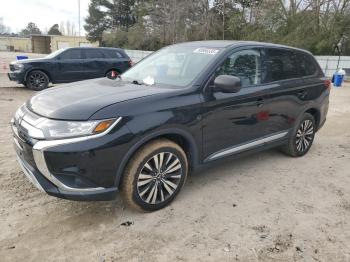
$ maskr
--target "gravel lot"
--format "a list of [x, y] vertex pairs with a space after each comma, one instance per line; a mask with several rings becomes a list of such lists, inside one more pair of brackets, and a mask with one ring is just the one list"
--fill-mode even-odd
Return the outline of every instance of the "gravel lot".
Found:
[[0, 74], [0, 221], [0, 261], [7, 261], [170, 261], [350, 261], [350, 85], [332, 90], [330, 110], [326, 124], [316, 137], [313, 147], [305, 157], [294, 159], [272, 150], [225, 163], [221, 163], [204, 171], [191, 175], [181, 193], [172, 205], [156, 213], [139, 213], [126, 208], [120, 198], [113, 202], [75, 202], [53, 198], [36, 190], [24, 176], [16, 162], [9, 122], [16, 109], [35, 93], [9, 82], [4, 74]]

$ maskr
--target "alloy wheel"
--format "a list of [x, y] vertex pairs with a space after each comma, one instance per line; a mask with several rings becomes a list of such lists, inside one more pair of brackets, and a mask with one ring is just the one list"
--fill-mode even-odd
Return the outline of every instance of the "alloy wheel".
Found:
[[36, 88], [45, 86], [46, 82], [46, 80], [45, 76], [39, 73], [34, 73], [29, 76], [29, 81], [31, 85], [31, 86], [36, 87]]
[[314, 135], [314, 128], [313, 123], [311, 120], [307, 119], [306, 120], [302, 122], [296, 134], [296, 147], [299, 152], [303, 152], [309, 149], [310, 145], [311, 146]]
[[137, 191], [140, 198], [145, 202], [149, 204], [158, 204], [163, 202], [170, 198], [174, 193], [178, 187], [180, 183], [183, 172], [183, 168], [181, 163], [179, 159], [175, 154], [168, 152], [161, 152], [156, 154], [147, 161], [143, 166], [138, 176], [137, 183]]

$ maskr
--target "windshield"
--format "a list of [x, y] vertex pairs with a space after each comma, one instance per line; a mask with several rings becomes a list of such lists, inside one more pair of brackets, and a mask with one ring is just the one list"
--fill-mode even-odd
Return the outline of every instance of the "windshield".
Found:
[[46, 56], [45, 58], [53, 58], [64, 51], [66, 49], [60, 49], [58, 50], [57, 50]]
[[170, 85], [180, 87], [184, 87], [190, 84], [200, 73], [219, 53], [220, 49], [216, 48], [212, 48], [181, 46], [171, 46], [160, 50], [160, 51], [146, 58], [137, 64], [122, 75], [122, 80], [128, 81], [136, 83], [149, 85], [160, 84]]

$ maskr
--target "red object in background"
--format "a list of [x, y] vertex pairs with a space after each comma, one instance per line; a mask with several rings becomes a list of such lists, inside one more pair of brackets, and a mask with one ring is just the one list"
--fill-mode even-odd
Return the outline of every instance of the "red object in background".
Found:
[[256, 118], [257, 120], [261, 121], [265, 121], [269, 119], [270, 118], [269, 113], [269, 111], [261, 111], [257, 113]]

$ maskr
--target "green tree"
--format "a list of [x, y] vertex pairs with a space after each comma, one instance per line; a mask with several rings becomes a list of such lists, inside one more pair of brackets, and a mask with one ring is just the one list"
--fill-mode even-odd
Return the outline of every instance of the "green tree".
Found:
[[59, 29], [59, 25], [57, 24], [55, 24], [49, 29], [48, 34], [51, 35], [62, 35], [62, 34]]
[[29, 22], [27, 26], [25, 27], [27, 28], [22, 29], [20, 33], [21, 36], [29, 36], [35, 34], [41, 34], [41, 31], [40, 30], [35, 23], [31, 22]]
[[103, 32], [107, 30], [111, 30], [120, 29], [127, 32], [132, 25], [136, 23], [135, 9], [134, 8], [135, 4], [135, 0], [116, 0], [112, 1], [106, 0], [92, 0], [89, 5], [89, 9], [88, 10], [89, 14], [85, 21], [86, 23], [84, 27], [88, 34], [87, 35], [88, 40], [93, 41], [97, 41], [102, 42], [102, 38]]

